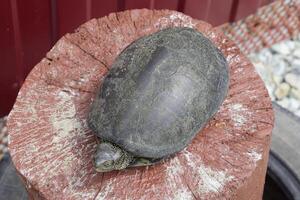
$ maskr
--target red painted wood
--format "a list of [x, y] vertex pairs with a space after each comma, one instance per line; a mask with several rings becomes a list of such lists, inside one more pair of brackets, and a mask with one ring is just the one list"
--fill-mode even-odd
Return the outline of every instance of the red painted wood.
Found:
[[196, 0], [186, 0], [185, 2], [184, 9], [184, 13], [198, 19], [205, 20], [209, 17], [208, 16], [211, 4], [211, 0], [200, 0], [202, 1]]
[[50, 0], [50, 15], [51, 21], [50, 19], [51, 23], [51, 42], [52, 46], [54, 45], [59, 38], [58, 35], [59, 34], [58, 31], [58, 21], [57, 17], [58, 19], [57, 12], [57, 0]]
[[174, 10], [178, 10], [178, 8], [179, 0], [152, 0], [153, 2], [153, 8], [156, 9], [165, 9]]
[[246, 0], [239, 0], [238, 3], [237, 12], [235, 17], [234, 20], [238, 20], [243, 18], [253, 13], [258, 9], [261, 4], [262, 0], [250, 0], [252, 1]]
[[19, 86], [23, 83], [24, 77], [24, 64], [23, 57], [24, 53], [23, 51], [21, 38], [19, 16], [17, 2], [16, 0], [11, 0], [10, 3], [11, 12], [12, 20], [13, 32], [15, 55], [16, 65], [15, 69], [16, 77]]
[[206, 20], [210, 23], [215, 26], [220, 25], [224, 23], [229, 21], [232, 7], [233, 1], [234, 0], [211, 0], [210, 8], [209, 8], [208, 12], [208, 16]]
[[114, 11], [118, 10], [118, 1], [116, 0], [110, 0], [105, 2], [105, 4], [102, 3], [104, 2], [97, 0], [92, 0], [92, 18], [98, 18], [107, 15], [112, 12], [116, 12]]
[[0, 69], [0, 117], [6, 115], [11, 109], [17, 94], [18, 88], [18, 82], [16, 78], [16, 66], [15, 46], [13, 30], [13, 26], [11, 9], [10, 0], [2, 0], [0, 8], [0, 58], [1, 62]]
[[271, 3], [275, 0], [261, 0], [260, 5], [260, 7]]
[[87, 7], [86, 0], [77, 0], [73, 1], [65, 0], [57, 0], [57, 18], [58, 36], [60, 37], [66, 33], [71, 32], [81, 24], [87, 21], [88, 17], [86, 11]]
[[126, 0], [125, 3], [125, 9], [129, 9], [142, 8], [150, 8], [151, 0]]
[[50, 5], [50, 0], [42, 0], [44, 1], [36, 0], [32, 0], [29, 5], [27, 1], [21, 0], [17, 0], [20, 33], [21, 37], [23, 62], [23, 76], [27, 76], [31, 69], [37, 62], [43, 58], [46, 52], [48, 52], [52, 45], [51, 42], [51, 30]]
[[234, 22], [234, 20], [235, 20], [238, 8], [239, 0], [233, 0], [231, 7], [230, 12], [229, 22]]
[[92, 18], [92, 0], [86, 0], [86, 19], [88, 20]]

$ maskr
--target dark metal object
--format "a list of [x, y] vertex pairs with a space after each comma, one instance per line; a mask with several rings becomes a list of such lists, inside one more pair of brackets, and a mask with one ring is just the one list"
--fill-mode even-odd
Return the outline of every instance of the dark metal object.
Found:
[[264, 192], [264, 200], [278, 200], [284, 199], [289, 200], [300, 200], [300, 183], [295, 174], [281, 158], [273, 152], [271, 150], [269, 157], [267, 176], [268, 175]]
[[300, 180], [300, 151], [299, 147], [300, 141], [300, 118], [296, 116], [292, 113], [278, 105], [277, 103], [273, 102], [273, 108], [275, 112], [275, 126], [273, 130], [271, 148], [271, 150], [279, 156], [294, 172], [297, 178]]
[[134, 42], [123, 51], [116, 60], [104, 81], [93, 104], [88, 121], [90, 126], [99, 137], [118, 145], [135, 156], [153, 158], [160, 158], [182, 150], [193, 138], [205, 124], [217, 111], [228, 91], [229, 75], [227, 63], [221, 51], [216, 48], [213, 43], [199, 32], [190, 28], [170, 28], [142, 38]]
[[300, 155], [299, 147], [300, 135], [299, 136], [300, 129], [300, 118], [296, 116], [292, 113], [278, 105], [277, 103], [273, 102], [273, 108], [275, 112], [275, 126], [273, 130], [272, 137], [271, 150], [269, 158], [267, 175], [266, 180], [264, 194], [264, 200], [279, 200], [283, 199], [292, 200], [300, 200], [300, 167], [299, 169], [300, 163], [299, 159]]

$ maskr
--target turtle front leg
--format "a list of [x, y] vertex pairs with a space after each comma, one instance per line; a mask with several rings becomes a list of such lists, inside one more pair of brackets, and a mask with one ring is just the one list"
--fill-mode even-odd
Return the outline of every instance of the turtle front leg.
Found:
[[129, 153], [128, 152], [123, 150], [117, 146], [109, 142], [105, 141], [104, 141], [99, 144], [98, 144], [96, 152], [94, 156], [94, 166], [97, 172], [106, 172], [116, 170], [126, 169], [133, 160], [133, 156]]

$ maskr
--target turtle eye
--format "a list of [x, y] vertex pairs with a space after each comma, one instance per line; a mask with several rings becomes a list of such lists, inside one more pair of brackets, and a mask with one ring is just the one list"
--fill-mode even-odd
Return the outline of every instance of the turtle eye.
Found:
[[112, 166], [113, 162], [112, 160], [107, 160], [109, 161], [106, 161], [102, 164], [106, 167], [108, 167]]

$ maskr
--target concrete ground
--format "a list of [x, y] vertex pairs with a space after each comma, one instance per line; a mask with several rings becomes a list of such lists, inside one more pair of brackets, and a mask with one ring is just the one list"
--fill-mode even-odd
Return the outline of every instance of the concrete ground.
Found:
[[28, 198], [26, 190], [23, 184], [20, 179], [16, 173], [15, 169], [11, 161], [9, 154], [8, 153], [4, 155], [4, 156], [0, 162], [0, 200], [27, 200]]

